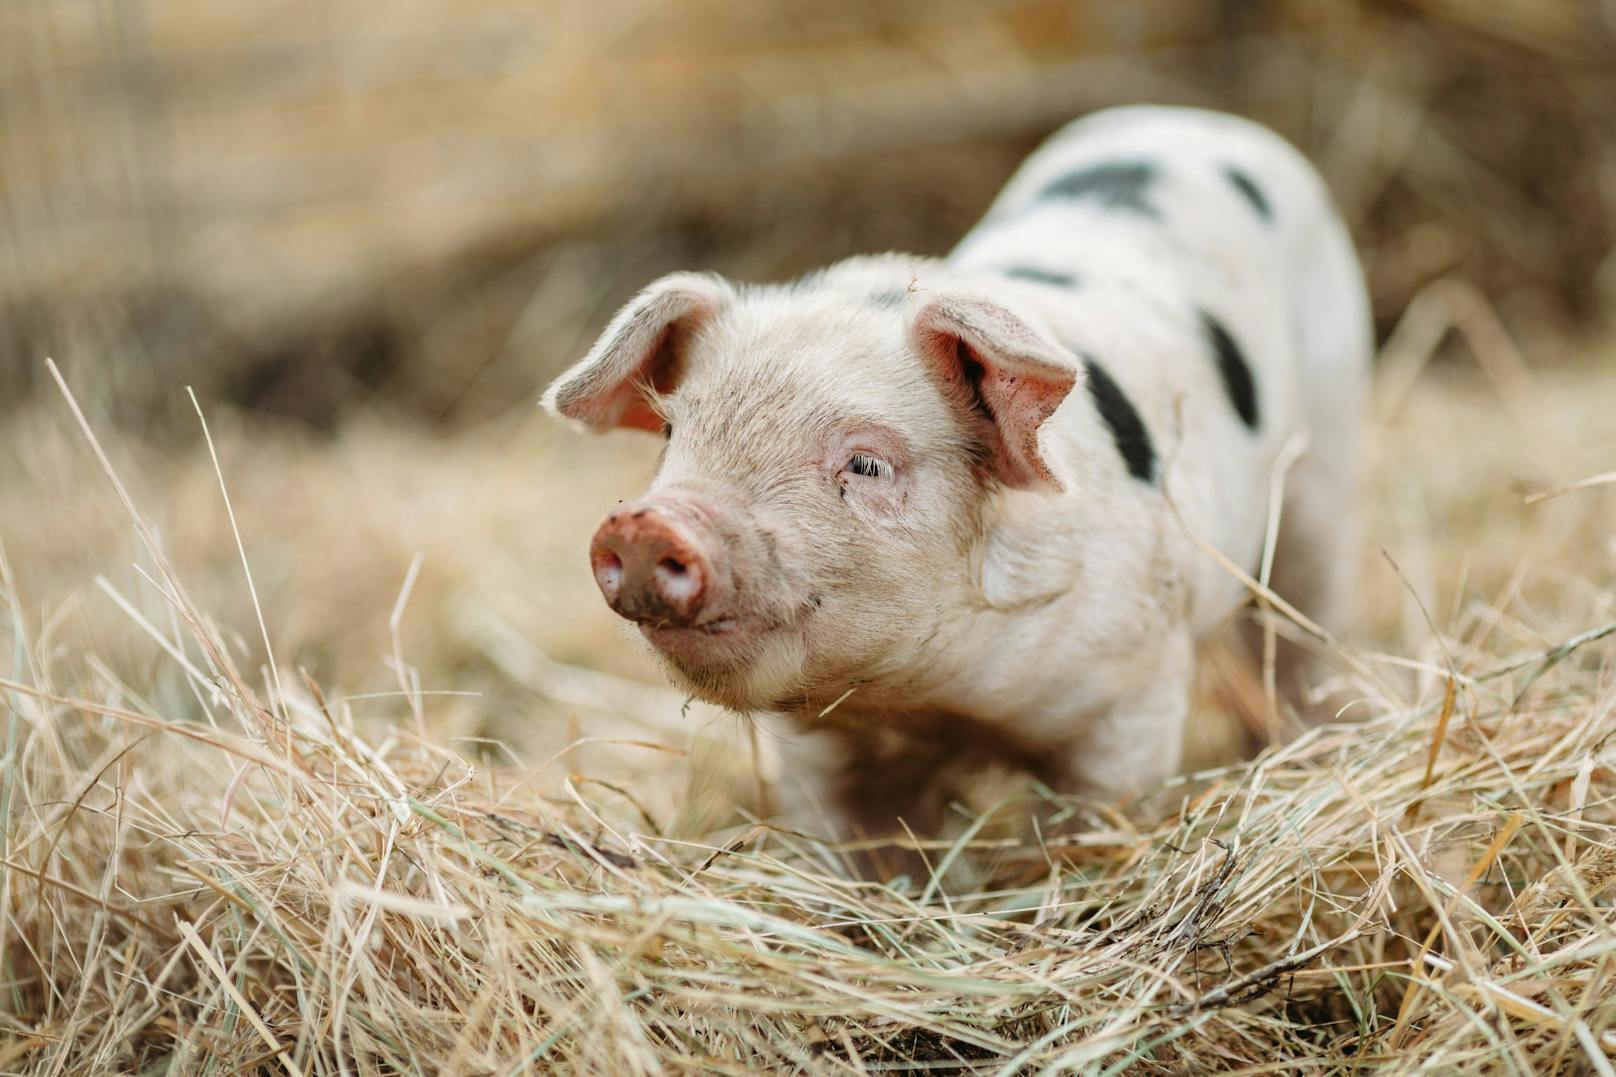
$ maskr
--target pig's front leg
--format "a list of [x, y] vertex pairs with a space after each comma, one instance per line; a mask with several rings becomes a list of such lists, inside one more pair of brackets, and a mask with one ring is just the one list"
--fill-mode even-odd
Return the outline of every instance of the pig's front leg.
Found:
[[783, 716], [766, 719], [769, 773], [781, 818], [789, 825], [816, 836], [845, 841], [905, 834], [905, 827], [918, 836], [935, 836], [945, 820], [948, 805], [986, 766], [1005, 765], [1027, 771], [1061, 791], [1112, 800], [1146, 791], [1178, 771], [1193, 674], [1194, 652], [1188, 628], [1178, 628], [1154, 643], [1149, 675], [1106, 707], [1080, 715], [1014, 715], [1038, 728], [1036, 739], [1017, 721], [986, 722], [943, 713], [904, 716], [874, 713], [817, 728]]
[[777, 813], [786, 824], [817, 837], [845, 841], [902, 834], [904, 823], [918, 835], [933, 833], [942, 823], [948, 791], [943, 774], [957, 768], [960, 760], [947, 758], [953, 745], [928, 745], [922, 740], [879, 727], [878, 723], [863, 731], [839, 726], [808, 729], [793, 719], [774, 717], [765, 720], [768, 777], [775, 793]]
[[1071, 792], [1108, 800], [1122, 799], [1151, 789], [1179, 771], [1194, 674], [1194, 644], [1187, 628], [1171, 632], [1160, 644], [1160, 659], [1150, 680], [1117, 700], [1109, 709], [1090, 719], [1073, 741], [1064, 770]]

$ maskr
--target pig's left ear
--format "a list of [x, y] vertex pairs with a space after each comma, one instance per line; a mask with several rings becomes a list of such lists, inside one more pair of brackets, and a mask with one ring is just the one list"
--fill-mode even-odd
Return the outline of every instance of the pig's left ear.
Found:
[[941, 295], [930, 300], [916, 312], [909, 331], [914, 346], [958, 410], [974, 425], [988, 450], [991, 471], [1008, 486], [1019, 489], [1063, 490], [1063, 484], [1048, 465], [1038, 445], [1038, 431], [1081, 378], [1081, 366], [1072, 354], [1050, 341], [1002, 306], [972, 295]]
[[585, 358], [563, 373], [546, 391], [542, 403], [548, 410], [598, 430], [624, 427], [660, 432], [664, 423], [651, 403], [654, 396], [671, 392], [681, 376], [685, 349], [691, 336], [711, 320], [733, 299], [733, 288], [721, 278], [710, 274], [674, 273], [654, 281], [617, 313]]

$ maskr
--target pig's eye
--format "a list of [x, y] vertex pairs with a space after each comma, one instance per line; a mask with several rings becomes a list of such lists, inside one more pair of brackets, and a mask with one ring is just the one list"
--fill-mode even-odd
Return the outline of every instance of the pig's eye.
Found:
[[891, 464], [881, 458], [865, 453], [855, 453], [850, 458], [846, 466], [847, 471], [859, 476], [889, 480], [893, 478], [894, 472]]
[[662, 429], [662, 433], [665, 440], [671, 439], [672, 430], [673, 428], [671, 422], [664, 421]]

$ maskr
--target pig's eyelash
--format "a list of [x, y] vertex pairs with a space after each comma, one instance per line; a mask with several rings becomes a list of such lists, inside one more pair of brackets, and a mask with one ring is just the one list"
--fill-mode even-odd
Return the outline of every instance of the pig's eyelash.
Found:
[[847, 471], [864, 477], [891, 480], [894, 475], [892, 465], [881, 458], [865, 453], [856, 453], [851, 456], [846, 466]]

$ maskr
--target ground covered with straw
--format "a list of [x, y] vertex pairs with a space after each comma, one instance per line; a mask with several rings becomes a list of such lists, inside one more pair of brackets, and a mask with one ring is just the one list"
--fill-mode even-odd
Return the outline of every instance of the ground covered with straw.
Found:
[[[769, 825], [749, 769], [742, 724], [668, 694], [589, 601], [579, 538], [612, 489], [642, 480], [651, 450], [504, 430], [468, 435], [459, 449], [376, 429], [321, 443], [216, 417], [212, 439], [180, 454], [107, 437], [60, 399], [18, 417], [7, 436], [21, 463], [0, 497], [0, 712], [5, 740], [0, 1072], [164, 1073], [1343, 1072], [1378, 1066], [1451, 1072], [1612, 1072], [1616, 1032], [1616, 498], [1609, 483], [1561, 488], [1611, 470], [1616, 395], [1600, 356], [1553, 371], [1488, 378], [1453, 368], [1385, 380], [1376, 413], [1362, 632], [1331, 650], [1343, 721], [1284, 738], [1240, 674], [1209, 672], [1203, 712], [1267, 747], [1124, 805], [1081, 802], [1033, 788], [961, 813], [949, 835], [921, 845], [932, 872], [882, 885], [858, 880], [843, 848]], [[1015, 832], [1032, 796], [1041, 802], [1037, 833]], [[524, 591], [556, 593], [555, 606], [521, 604]]]

